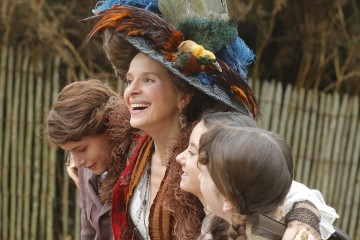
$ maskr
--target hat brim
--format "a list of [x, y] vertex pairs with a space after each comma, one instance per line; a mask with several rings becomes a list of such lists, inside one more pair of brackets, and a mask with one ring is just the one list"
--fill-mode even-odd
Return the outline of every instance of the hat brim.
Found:
[[135, 36], [125, 37], [123, 33], [117, 32], [116, 35], [124, 39], [141, 52], [145, 54], [155, 60], [159, 62], [169, 70], [176, 76], [185, 81], [190, 85], [202, 92], [208, 96], [226, 105], [243, 114], [250, 115], [250, 114], [246, 107], [240, 102], [233, 98], [231, 93], [227, 93], [225, 90], [214, 83], [210, 84], [202, 84], [199, 78], [195, 76], [187, 76], [183, 74], [178, 70], [174, 67], [174, 63], [166, 60], [163, 55], [154, 50], [146, 40], [140, 37], [133, 37]]

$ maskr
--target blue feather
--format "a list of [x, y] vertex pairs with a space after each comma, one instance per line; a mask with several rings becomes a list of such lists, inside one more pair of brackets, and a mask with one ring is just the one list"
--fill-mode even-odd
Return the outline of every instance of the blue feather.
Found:
[[100, 11], [102, 11], [108, 9], [112, 6], [116, 4], [131, 6], [132, 6], [145, 9], [154, 13], [156, 13], [160, 14], [160, 12], [158, 8], [158, 0], [106, 0], [97, 2], [95, 8], [91, 11], [95, 14]]
[[203, 85], [212, 85], [213, 81], [212, 77], [208, 74], [207, 74], [204, 72], [201, 73], [196, 76], [200, 81]]
[[255, 56], [253, 52], [240, 37], [236, 37], [238, 38], [233, 42], [226, 45], [216, 54], [216, 56], [224, 61], [231, 67], [240, 74], [240, 75], [245, 81], [247, 78], [247, 69], [246, 67], [254, 61]]

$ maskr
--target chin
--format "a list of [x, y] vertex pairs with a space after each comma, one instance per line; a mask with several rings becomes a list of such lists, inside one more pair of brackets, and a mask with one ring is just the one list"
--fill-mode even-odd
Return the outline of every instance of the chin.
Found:
[[141, 120], [131, 118], [130, 121], [130, 123], [131, 127], [143, 130], [143, 126], [145, 125], [143, 121]]
[[180, 189], [184, 191], [188, 191], [188, 189], [187, 189], [185, 184], [182, 184], [180, 181]]
[[104, 173], [106, 170], [96, 170], [91, 172], [94, 172], [92, 173], [98, 176]]

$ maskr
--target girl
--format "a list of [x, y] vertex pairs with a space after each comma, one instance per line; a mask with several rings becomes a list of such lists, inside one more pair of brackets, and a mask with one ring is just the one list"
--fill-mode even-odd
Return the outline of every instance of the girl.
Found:
[[[222, 126], [211, 130], [201, 136], [199, 153], [200, 175], [200, 188], [206, 202], [208, 210], [227, 221], [230, 225], [228, 239], [251, 239], [254, 235], [250, 230], [251, 223], [250, 218], [254, 213], [263, 213], [278, 221], [283, 220], [284, 212], [282, 205], [290, 189], [292, 182], [293, 162], [290, 147], [279, 135], [257, 128], [252, 128], [228, 126]], [[295, 209], [309, 210], [316, 216], [317, 220], [313, 221], [313, 225], [305, 221], [309, 226], [313, 227], [312, 231], [300, 231], [294, 239], [315, 239], [321, 239], [318, 227], [321, 218], [315, 207], [309, 200], [295, 205]]]
[[[126, 143], [125, 139], [110, 137], [111, 135], [107, 130], [109, 122], [109, 113], [120, 100], [119, 95], [110, 87], [102, 83], [98, 80], [89, 80], [85, 81], [75, 82], [68, 85], [60, 92], [49, 113], [47, 121], [47, 134], [48, 142], [54, 146], [58, 146], [70, 154], [73, 162], [78, 170], [80, 194], [81, 222], [81, 239], [86, 239], [90, 240], [99, 239], [107, 240], [112, 238], [111, 221], [109, 214], [111, 207], [109, 203], [111, 196], [104, 195], [102, 199], [99, 198], [99, 190], [103, 183], [108, 181], [116, 171], [119, 176], [119, 172], [124, 164], [118, 160], [118, 156], [125, 147]], [[125, 107], [122, 115], [117, 118], [124, 126], [128, 124], [128, 114]], [[111, 175], [107, 174], [110, 166], [112, 170]], [[116, 151], [117, 155], [111, 155], [112, 150]]]

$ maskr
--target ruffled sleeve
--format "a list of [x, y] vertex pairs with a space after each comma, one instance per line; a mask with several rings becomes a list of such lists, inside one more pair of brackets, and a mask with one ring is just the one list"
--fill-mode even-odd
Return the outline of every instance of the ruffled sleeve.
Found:
[[285, 200], [284, 205], [285, 214], [287, 214], [292, 208], [295, 202], [303, 201], [308, 200], [314, 204], [319, 211], [321, 216], [320, 225], [320, 231], [323, 239], [330, 238], [331, 234], [335, 232], [333, 225], [334, 220], [339, 217], [334, 208], [327, 206], [322, 195], [318, 190], [314, 189], [310, 189], [305, 185], [293, 180], [291, 188]]

